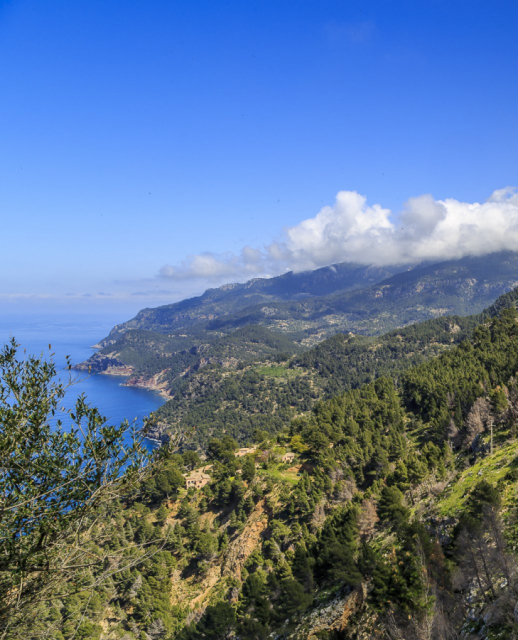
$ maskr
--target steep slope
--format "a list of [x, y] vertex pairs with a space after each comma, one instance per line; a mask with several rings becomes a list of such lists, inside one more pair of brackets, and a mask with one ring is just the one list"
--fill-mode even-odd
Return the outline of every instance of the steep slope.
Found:
[[[192, 452], [162, 458], [163, 467], [123, 504], [113, 504], [102, 520], [107, 548], [135, 553], [140, 547], [145, 559], [112, 579], [94, 597], [65, 584], [58, 606], [41, 607], [41, 630], [52, 629], [56, 638], [71, 636], [79, 628], [81, 637], [135, 640], [146, 636], [166, 640], [195, 640], [233, 638], [241, 640], [292, 639], [355, 640], [378, 637], [437, 640], [516, 637], [518, 629], [515, 613], [518, 599], [518, 511], [515, 504], [518, 487], [518, 442], [516, 438], [518, 409], [518, 313], [505, 308], [497, 317], [486, 316], [467, 341], [399, 375], [397, 381], [380, 378], [317, 404], [307, 418], [294, 420], [275, 438], [262, 437], [245, 457], [239, 457], [236, 443], [226, 435], [208, 446], [209, 465], [200, 462]], [[210, 475], [204, 488], [185, 490], [181, 474], [197, 467]], [[284, 453], [291, 449], [294, 455], [283, 462]]]
[[293, 341], [289, 335], [279, 334], [259, 325], [248, 325], [227, 335], [213, 336], [200, 336], [195, 342], [187, 336], [169, 336], [156, 332], [140, 330], [131, 330], [124, 333], [113, 343], [102, 349], [85, 362], [75, 366], [79, 370], [86, 370], [96, 373], [130, 376], [126, 384], [160, 389], [166, 397], [172, 394], [175, 383], [180, 379], [186, 377], [209, 365], [232, 369], [250, 361], [284, 359], [301, 350], [300, 345]]
[[339, 331], [351, 331], [368, 335], [375, 335], [393, 328], [443, 315], [463, 315], [480, 312], [494, 301], [499, 296], [518, 285], [518, 253], [505, 252], [481, 257], [470, 257], [416, 268], [397, 274], [370, 287], [288, 302], [272, 303], [265, 306], [256, 305], [213, 320], [207, 324], [208, 331], [227, 330], [252, 323], [260, 324], [277, 331], [302, 333], [306, 336], [302, 343], [310, 344]]
[[498, 297], [518, 284], [518, 253], [503, 252], [479, 257], [469, 257], [430, 265], [393, 269], [391, 275], [388, 269], [342, 264], [301, 274], [288, 274], [275, 278], [253, 280], [244, 284], [226, 285], [218, 289], [209, 290], [202, 296], [154, 309], [145, 309], [129, 322], [116, 326], [101, 345], [106, 345], [128, 331], [137, 329], [177, 335], [192, 335], [195, 339], [198, 334], [231, 330], [247, 324], [261, 324], [283, 332], [306, 332], [310, 334], [348, 329], [372, 334], [408, 323], [446, 314], [464, 315], [481, 311]]
[[316, 402], [372, 381], [381, 376], [399, 376], [406, 370], [442, 353], [470, 337], [475, 327], [495, 316], [504, 308], [515, 306], [518, 300], [518, 288], [500, 298], [483, 313], [467, 317], [449, 316], [430, 320], [387, 333], [379, 337], [372, 337], [338, 334], [288, 360], [271, 364], [252, 363], [240, 370], [230, 371], [218, 366], [207, 367], [175, 382], [171, 389], [172, 398], [156, 412], [157, 424], [153, 432], [154, 438], [175, 431], [190, 434], [186, 446], [205, 446], [211, 437], [226, 433], [244, 443], [248, 442], [257, 430], [276, 434], [294, 417], [310, 410]]
[[255, 279], [242, 284], [228, 284], [216, 289], [209, 289], [201, 296], [153, 309], [144, 309], [133, 319], [115, 327], [107, 338], [99, 344], [105, 346], [129, 330], [140, 329], [165, 333], [179, 332], [197, 324], [203, 327], [206, 322], [223, 315], [227, 315], [255, 305], [296, 299], [312, 296], [320, 296], [365, 287], [379, 282], [408, 267], [367, 267], [350, 263], [342, 263], [333, 266], [321, 268], [310, 272], [295, 273], [291, 272], [277, 277]]
[[[259, 395], [247, 393], [236, 401], [235, 387], [250, 386], [247, 380], [257, 372], [240, 374], [255, 362], [279, 363], [335, 334], [351, 332], [371, 336], [447, 314], [478, 313], [518, 283], [518, 254], [508, 252], [479, 257], [472, 257], [408, 269], [366, 288], [357, 288], [361, 282], [381, 277], [382, 270], [343, 265], [304, 274], [294, 274], [211, 290], [199, 298], [141, 312], [130, 322], [115, 328], [94, 356], [78, 367], [96, 372], [130, 376], [127, 384], [157, 389], [176, 400], [160, 411], [160, 421], [185, 426], [184, 419], [192, 426], [210, 422], [215, 411], [216, 397], [223, 401], [211, 429], [220, 430], [225, 422], [240, 439], [248, 438], [256, 427], [275, 432], [305, 398], [307, 409], [315, 399], [334, 392], [341, 385], [348, 386], [349, 368], [364, 372], [355, 379], [355, 384], [371, 379], [382, 362], [399, 351], [401, 367], [414, 363], [412, 341], [409, 348], [404, 337], [389, 337], [390, 346], [372, 344], [370, 348], [378, 350], [375, 360], [362, 366], [354, 352], [364, 353], [369, 341], [337, 338], [333, 345], [335, 352], [347, 344], [342, 376], [333, 364], [335, 384], [330, 374], [325, 381], [313, 375], [303, 378], [305, 358], [290, 366], [289, 376], [267, 370], [260, 371]], [[456, 343], [455, 330], [443, 328], [439, 343]], [[205, 369], [206, 374], [190, 381], [192, 375]], [[199, 399], [209, 394], [214, 396], [209, 403]], [[249, 305], [258, 295], [262, 300], [260, 304]], [[241, 406], [243, 401], [248, 408], [244, 414]], [[326, 295], [308, 295], [319, 291]], [[437, 349], [427, 349], [432, 356]], [[205, 427], [197, 432], [202, 437]], [[237, 378], [229, 374], [238, 371]]]

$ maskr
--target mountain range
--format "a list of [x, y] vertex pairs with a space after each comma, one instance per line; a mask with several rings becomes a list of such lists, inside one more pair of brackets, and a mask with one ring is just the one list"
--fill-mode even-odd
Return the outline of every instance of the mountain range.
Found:
[[108, 347], [132, 330], [152, 331], [194, 344], [206, 337], [209, 341], [227, 334], [240, 327], [257, 324], [286, 335], [302, 345], [317, 342], [331, 334], [344, 331], [374, 335], [395, 327], [446, 314], [466, 315], [480, 311], [518, 283], [518, 253], [501, 252], [479, 257], [469, 257], [437, 263], [382, 268], [343, 263], [303, 273], [290, 273], [267, 279], [255, 279], [243, 284], [228, 284], [216, 289], [210, 289], [201, 296], [139, 312], [135, 318], [115, 327], [99, 345]]
[[91, 358], [76, 368], [100, 373], [131, 376], [127, 384], [159, 389], [167, 398], [172, 397], [177, 383], [209, 364], [233, 370], [252, 362], [282, 361], [315, 345], [336, 334], [378, 335], [391, 330], [445, 315], [465, 315], [478, 313], [495, 301], [498, 297], [518, 285], [518, 253], [502, 252], [479, 257], [469, 257], [437, 263], [391, 267], [377, 267], [343, 263], [303, 273], [290, 273], [267, 279], [255, 279], [243, 284], [231, 284], [206, 291], [203, 295], [156, 308], [142, 310], [132, 319], [115, 327], [98, 345], [99, 349]]

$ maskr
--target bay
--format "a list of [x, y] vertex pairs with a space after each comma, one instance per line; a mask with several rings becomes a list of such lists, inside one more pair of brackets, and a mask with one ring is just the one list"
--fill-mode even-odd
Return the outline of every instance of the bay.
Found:
[[[79, 316], [47, 315], [38, 316], [0, 315], [0, 346], [4, 346], [13, 336], [20, 345], [20, 357], [24, 351], [29, 355], [42, 355], [47, 359], [51, 356], [56, 365], [60, 378], [65, 382], [70, 374], [66, 370], [66, 355], [70, 356], [73, 365], [85, 360], [94, 353], [92, 346], [107, 335], [111, 328], [121, 319], [104, 316]], [[126, 378], [115, 376], [111, 376], [72, 371], [72, 376], [75, 382], [68, 390], [62, 405], [67, 409], [72, 409], [79, 394], [84, 393], [92, 406], [97, 407], [102, 415], [107, 418], [110, 424], [119, 424], [126, 419], [131, 423], [134, 419], [140, 427], [144, 418], [164, 403], [164, 399], [156, 392], [138, 388], [122, 386]], [[147, 448], [152, 449], [158, 446], [152, 441], [146, 440]]]

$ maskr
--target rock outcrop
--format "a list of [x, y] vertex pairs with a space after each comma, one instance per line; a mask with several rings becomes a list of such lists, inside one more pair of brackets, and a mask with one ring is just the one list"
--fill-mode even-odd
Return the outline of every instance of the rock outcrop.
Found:
[[[353, 617], [357, 618], [364, 606], [367, 595], [367, 586], [362, 584], [345, 595], [340, 595], [330, 602], [312, 611], [289, 637], [289, 640], [317, 640], [324, 633], [342, 633], [349, 630]], [[365, 620], [361, 626], [366, 628], [371, 626], [372, 620]], [[360, 630], [358, 638], [363, 637]], [[364, 637], [371, 638], [370, 634]]]
[[100, 373], [108, 375], [113, 375], [128, 376], [133, 374], [134, 368], [130, 365], [126, 364], [119, 359], [114, 354], [106, 355], [100, 353], [96, 353], [84, 362], [74, 366], [74, 370], [87, 371], [90, 373]]

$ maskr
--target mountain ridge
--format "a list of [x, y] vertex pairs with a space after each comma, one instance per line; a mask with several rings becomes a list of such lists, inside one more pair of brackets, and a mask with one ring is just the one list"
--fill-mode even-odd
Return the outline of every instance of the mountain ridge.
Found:
[[[144, 308], [133, 319], [115, 326], [109, 336], [100, 342], [101, 347], [120, 335], [122, 328], [132, 329], [139, 328], [169, 330], [173, 325], [164, 324], [165, 319], [182, 327], [182, 320], [187, 324], [193, 319], [185, 314], [206, 304], [209, 308], [198, 317], [202, 320], [211, 320], [218, 310], [217, 303], [224, 304], [240, 294], [244, 294], [242, 304], [237, 303], [234, 308], [250, 307], [261, 302], [283, 301], [289, 300], [291, 296], [316, 296], [317, 291], [327, 293], [359, 288], [363, 285], [379, 282], [401, 269], [410, 268], [409, 266], [386, 268], [359, 265], [352, 263], [342, 263], [309, 271], [296, 273], [291, 272], [270, 278], [255, 278], [244, 283], [229, 283], [217, 288], [209, 288], [203, 294], [174, 303], [153, 308]], [[156, 320], [149, 320], [154, 313]]]
[[[481, 257], [470, 257], [438, 263], [409, 267], [367, 286], [359, 286], [366, 280], [372, 281], [387, 275], [385, 270], [348, 264], [336, 265], [301, 274], [288, 274], [270, 279], [256, 279], [242, 285], [232, 285], [209, 290], [199, 297], [152, 309], [144, 309], [128, 322], [117, 325], [100, 344], [100, 350], [78, 368], [101, 372], [128, 374], [129, 369], [142, 380], [160, 375], [164, 389], [176, 379], [209, 364], [217, 364], [235, 369], [241, 362], [292, 355], [338, 333], [378, 335], [397, 328], [443, 315], [468, 315], [481, 312], [500, 296], [518, 285], [518, 253], [504, 252]], [[319, 287], [323, 278], [328, 283], [323, 295], [300, 296]], [[279, 290], [287, 299], [274, 299], [258, 289]], [[262, 299], [259, 303], [248, 304], [258, 296]], [[252, 298], [242, 292], [253, 290]], [[277, 349], [271, 346], [277, 340]]]
[[[269, 279], [255, 279], [243, 284], [224, 285], [216, 289], [210, 289], [200, 296], [160, 307], [143, 309], [130, 321], [117, 325], [100, 344], [105, 346], [126, 331], [138, 328], [166, 333], [198, 323], [197, 331], [215, 331], [237, 323], [246, 324], [254, 321], [268, 325], [289, 315], [325, 317], [335, 312], [362, 315], [361, 301], [378, 301], [382, 303], [392, 296], [410, 297], [424, 293], [439, 298], [441, 293], [445, 304], [454, 307], [460, 303], [455, 299], [461, 294], [467, 306], [470, 300], [469, 289], [481, 282], [479, 297], [485, 298], [476, 311], [481, 311], [500, 295], [518, 284], [518, 252], [500, 252], [480, 257], [467, 257], [430, 264], [396, 267], [390, 272], [383, 268], [367, 267], [344, 263], [297, 274], [289, 273]], [[241, 295], [245, 291], [254, 290], [254, 295], [259, 295], [258, 289], [276, 291], [277, 299], [263, 297], [260, 302], [247, 295]], [[205, 304], [206, 308], [196, 316], [185, 313], [190, 309], [198, 309]], [[322, 290], [321, 281], [330, 277], [333, 284]], [[284, 281], [290, 281], [289, 291], [281, 287]], [[445, 315], [441, 309], [431, 309], [437, 315]], [[299, 285], [295, 292], [292, 287], [294, 280]], [[316, 294], [315, 286], [320, 286], [321, 295]], [[369, 286], [360, 286], [367, 278]], [[304, 296], [301, 300], [293, 299], [293, 296]], [[459, 309], [447, 308], [455, 314]], [[370, 316], [377, 310], [370, 309]]]

